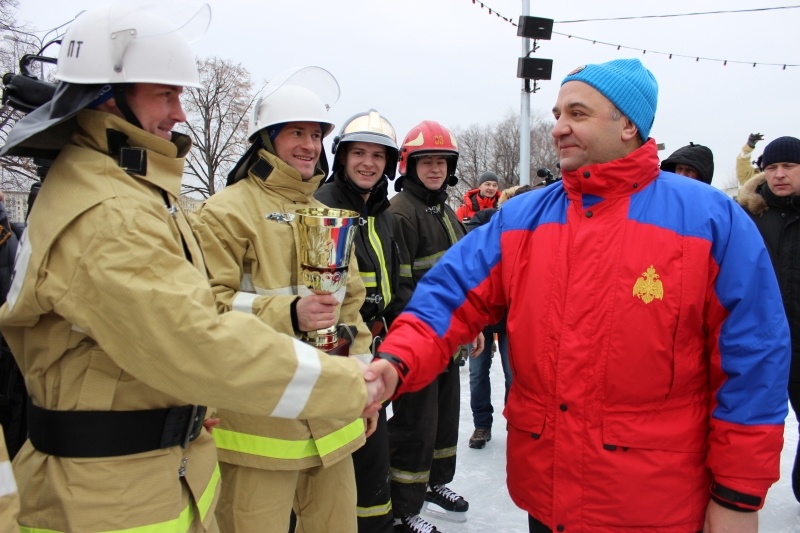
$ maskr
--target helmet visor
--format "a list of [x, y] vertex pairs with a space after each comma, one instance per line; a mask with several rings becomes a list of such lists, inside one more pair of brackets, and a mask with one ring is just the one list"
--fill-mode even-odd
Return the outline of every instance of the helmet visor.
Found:
[[332, 74], [325, 69], [315, 66], [303, 66], [290, 68], [279, 73], [269, 81], [261, 95], [262, 99], [266, 98], [280, 88], [286, 85], [294, 85], [303, 87], [315, 93], [329, 109], [339, 100], [340, 90], [338, 83]]
[[211, 21], [211, 9], [209, 4], [194, 0], [172, 0], [159, 4], [152, 3], [118, 2], [111, 5], [108, 14], [108, 27], [113, 37], [119, 33], [134, 30], [136, 38], [143, 38], [161, 36], [176, 33], [190, 43], [196, 41], [206, 33]]

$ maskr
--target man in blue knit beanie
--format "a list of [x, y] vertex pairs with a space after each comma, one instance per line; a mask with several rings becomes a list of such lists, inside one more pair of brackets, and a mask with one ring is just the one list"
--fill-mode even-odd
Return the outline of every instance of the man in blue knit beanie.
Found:
[[527, 513], [530, 533], [615, 533], [626, 531], [669, 533], [755, 533], [766, 493], [780, 475], [790, 353], [789, 329], [772, 264], [760, 234], [742, 209], [709, 185], [660, 170], [656, 142], [650, 135], [657, 105], [658, 87], [654, 76], [635, 58], [576, 68], [564, 78], [553, 110], [556, 121], [552, 133], [564, 180], [539, 191], [510, 200], [487, 224], [455, 244], [418, 283], [413, 296], [382, 345], [373, 369], [391, 367], [402, 379], [386, 370], [387, 389], [400, 393], [417, 390], [444, 369], [456, 348], [507, 313], [506, 328], [513, 379], [504, 413], [507, 420], [507, 485], [512, 500]]
[[[657, 103], [658, 85], [653, 75], [637, 59], [621, 59], [602, 64], [581, 66], [575, 69], [565, 77], [554, 112], [557, 120], [561, 114], [560, 107], [567, 103], [569, 115], [584, 115], [585, 110], [593, 113], [585, 117], [602, 120], [582, 121], [575, 131], [570, 130], [566, 136], [559, 135], [562, 130], [557, 126], [553, 133], [557, 149], [561, 158], [562, 170], [574, 170], [583, 165], [609, 161], [625, 156], [648, 140], [650, 131], [654, 121]], [[587, 135], [597, 135], [597, 138], [583, 139], [582, 129], [590, 125]]]

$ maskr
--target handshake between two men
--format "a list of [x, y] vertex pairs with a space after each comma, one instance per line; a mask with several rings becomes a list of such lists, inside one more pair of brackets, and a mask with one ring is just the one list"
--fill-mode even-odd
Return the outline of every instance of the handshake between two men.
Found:
[[367, 399], [363, 415], [365, 417], [372, 417], [377, 414], [381, 407], [383, 402], [394, 396], [398, 383], [398, 374], [396, 370], [387, 360], [381, 359], [376, 359], [367, 366], [361, 363], [365, 381], [367, 388]]

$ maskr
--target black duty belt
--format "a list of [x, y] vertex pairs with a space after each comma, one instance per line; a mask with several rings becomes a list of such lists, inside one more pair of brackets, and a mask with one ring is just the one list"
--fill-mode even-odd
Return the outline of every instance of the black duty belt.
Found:
[[41, 452], [60, 457], [87, 458], [121, 456], [177, 446], [184, 447], [199, 436], [203, 425], [206, 407], [192, 405], [170, 408], [130, 411], [57, 411], [40, 408], [29, 402], [28, 416], [29, 428], [29, 437], [33, 446]]

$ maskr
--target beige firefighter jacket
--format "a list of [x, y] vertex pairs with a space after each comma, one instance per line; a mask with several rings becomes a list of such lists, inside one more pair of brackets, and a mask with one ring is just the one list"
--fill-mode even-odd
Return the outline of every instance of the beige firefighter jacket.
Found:
[[[27, 388], [34, 405], [53, 410], [135, 410], [202, 404], [263, 416], [355, 418], [361, 413], [367, 398], [362, 373], [356, 361], [328, 357], [242, 313], [217, 314], [199, 248], [184, 214], [176, 206], [189, 139], [175, 133], [173, 143], [153, 136], [108, 113], [86, 110], [78, 113], [78, 129], [53, 164], [39, 194], [20, 247], [15, 274], [6, 304], [0, 310], [0, 327], [24, 374]], [[14, 461], [21, 502], [20, 525], [57, 532], [106, 532], [138, 527], [137, 532], [215, 530], [213, 511], [218, 494], [219, 472], [213, 438], [205, 431], [184, 451], [179, 446], [131, 455], [106, 458], [76, 459], [48, 456], [26, 443]], [[138, 174], [124, 172], [109, 151], [108, 141], [121, 131], [131, 146], [145, 149], [146, 171]], [[346, 397], [337, 394], [342, 388], [351, 391]], [[185, 462], [185, 478], [177, 473]]]
[[[300, 296], [312, 293], [303, 285], [299, 259], [297, 220], [289, 220], [296, 210], [311, 207], [326, 207], [312, 197], [324, 175], [317, 175], [304, 182], [297, 170], [262, 148], [258, 154], [273, 168], [265, 180], [252, 174], [212, 196], [193, 215], [193, 226], [203, 251], [218, 310], [223, 314], [233, 310], [252, 314], [282, 333], [295, 335], [290, 314], [290, 304]], [[271, 470], [294, 470], [333, 464], [364, 444], [363, 422], [352, 418], [337, 421], [316, 419], [290, 420], [256, 416], [224, 410], [219, 410], [220, 424], [213, 432], [221, 462]], [[359, 314], [366, 292], [352, 253], [346, 285], [336, 295], [341, 303], [336, 324], [357, 325], [358, 332], [349, 352], [354, 355], [370, 353], [371, 335]], [[351, 391], [343, 388], [331, 393], [329, 401], [338, 402], [349, 396]]]
[[744, 186], [746, 182], [755, 176], [763, 173], [753, 166], [751, 159], [751, 155], [754, 149], [747, 144], [745, 144], [736, 159], [736, 174], [740, 186]]
[[19, 499], [14, 476], [5, 443], [2, 427], [0, 425], [0, 533], [20, 533], [17, 520], [19, 509]]

